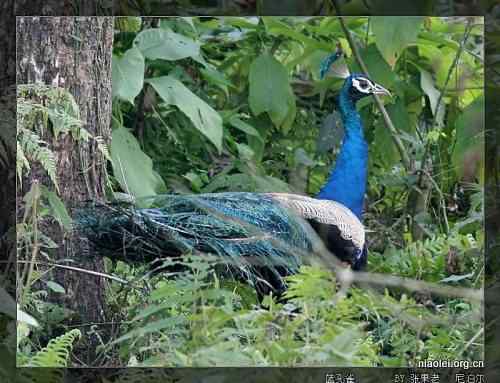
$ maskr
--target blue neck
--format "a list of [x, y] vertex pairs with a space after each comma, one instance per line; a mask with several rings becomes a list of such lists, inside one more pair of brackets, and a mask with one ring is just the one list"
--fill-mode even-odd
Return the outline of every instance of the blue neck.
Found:
[[364, 138], [361, 118], [355, 107], [355, 102], [350, 96], [346, 89], [342, 89], [338, 100], [339, 108], [344, 125], [345, 133], [340, 152], [336, 160], [336, 163], [326, 183], [316, 198], [338, 201], [347, 207], [361, 220], [363, 212], [363, 205], [367, 179], [368, 146]]

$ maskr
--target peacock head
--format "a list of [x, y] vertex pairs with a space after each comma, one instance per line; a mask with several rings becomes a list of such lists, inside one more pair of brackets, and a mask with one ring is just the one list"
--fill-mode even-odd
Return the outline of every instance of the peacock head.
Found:
[[381, 85], [376, 83], [365, 75], [363, 74], [350, 74], [345, 81], [341, 92], [349, 96], [352, 100], [357, 101], [363, 98], [374, 94], [391, 96], [391, 93], [385, 88]]
[[340, 96], [344, 98], [355, 102], [367, 96], [376, 94], [381, 95], [386, 95], [391, 96], [390, 92], [385, 88], [379, 84], [376, 83], [368, 77], [366, 75], [357, 73], [351, 74], [347, 65], [347, 64], [343, 58], [344, 54], [340, 45], [338, 43], [336, 51], [324, 58], [320, 65], [320, 79], [325, 78], [330, 73], [337, 77], [345, 78], [344, 84], [341, 90]]

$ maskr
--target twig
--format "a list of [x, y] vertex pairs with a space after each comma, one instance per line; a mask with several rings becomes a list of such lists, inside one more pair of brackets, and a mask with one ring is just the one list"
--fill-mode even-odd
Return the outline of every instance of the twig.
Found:
[[[405, 147], [399, 136], [398, 132], [393, 123], [378, 95], [374, 94], [375, 102], [384, 120], [386, 126], [389, 130], [400, 155], [406, 170], [411, 170], [411, 163]], [[332, 0], [333, 4], [337, 14], [343, 31], [349, 43], [350, 47], [357, 62], [364, 74], [370, 77], [366, 66], [360, 55], [357, 47], [349, 31], [346, 26], [342, 16], [341, 15], [339, 7], [336, 0]]]
[[462, 356], [469, 347], [484, 333], [484, 328], [480, 328], [478, 332], [470, 339], [464, 347], [459, 354], [456, 355]]
[[37, 262], [26, 261], [18, 260], [17, 263], [25, 264], [29, 263], [30, 264], [34, 264], [53, 267], [60, 268], [83, 273], [100, 277], [113, 280], [117, 282], [123, 284], [128, 285], [131, 284], [127, 281], [118, 277], [111, 275], [94, 271], [88, 270], [82, 268], [64, 265], [57, 264], [53, 263]]

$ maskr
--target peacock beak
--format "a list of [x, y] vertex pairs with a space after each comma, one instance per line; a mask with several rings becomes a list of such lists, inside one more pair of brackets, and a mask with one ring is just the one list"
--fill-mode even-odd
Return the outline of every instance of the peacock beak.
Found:
[[378, 84], [374, 84], [374, 87], [372, 91], [373, 94], [381, 95], [385, 95], [391, 97], [392, 97], [392, 94], [387, 89], [382, 86]]

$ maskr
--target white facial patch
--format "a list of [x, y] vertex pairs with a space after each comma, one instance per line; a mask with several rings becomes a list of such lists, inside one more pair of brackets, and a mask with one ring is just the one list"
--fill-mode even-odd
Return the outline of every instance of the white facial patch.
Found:
[[352, 81], [352, 85], [358, 92], [366, 94], [371, 94], [375, 85], [369, 80], [365, 78], [353, 78]]

